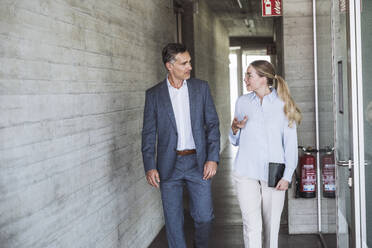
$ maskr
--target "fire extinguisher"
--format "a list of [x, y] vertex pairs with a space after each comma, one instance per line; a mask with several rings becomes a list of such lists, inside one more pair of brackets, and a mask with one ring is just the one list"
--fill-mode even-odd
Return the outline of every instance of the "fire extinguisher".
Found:
[[316, 195], [316, 180], [317, 182], [316, 173], [316, 161], [315, 157], [311, 154], [318, 151], [317, 150], [310, 147], [306, 148], [299, 146], [299, 148], [303, 150], [304, 154], [300, 157], [300, 183], [299, 192], [301, 197], [306, 198], [314, 198]]
[[325, 153], [322, 158], [321, 161], [322, 167], [321, 165], [322, 171], [323, 196], [329, 198], [335, 198], [336, 185], [335, 174], [335, 168], [334, 153], [333, 155], [334, 148], [327, 147], [324, 149], [319, 150]]
[[272, 11], [271, 0], [265, 0], [264, 2], [265, 10], [265, 14], [268, 15], [272, 15]]

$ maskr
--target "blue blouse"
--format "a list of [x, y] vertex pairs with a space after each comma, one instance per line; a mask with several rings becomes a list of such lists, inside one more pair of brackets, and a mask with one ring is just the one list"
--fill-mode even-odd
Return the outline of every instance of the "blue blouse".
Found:
[[229, 138], [232, 145], [239, 147], [234, 163], [233, 171], [236, 175], [243, 176], [253, 179], [267, 181], [268, 179], [268, 162], [286, 163], [283, 178], [291, 183], [292, 174], [297, 166], [298, 156], [297, 139], [296, 124], [292, 123], [292, 129], [288, 125], [288, 120], [283, 111], [284, 103], [278, 96], [276, 90], [272, 88], [272, 92], [264, 97], [261, 105], [259, 97], [253, 92], [244, 95], [238, 98], [235, 108], [235, 116], [240, 122], [246, 115], [248, 118], [245, 127], [241, 129], [234, 135], [230, 128]]

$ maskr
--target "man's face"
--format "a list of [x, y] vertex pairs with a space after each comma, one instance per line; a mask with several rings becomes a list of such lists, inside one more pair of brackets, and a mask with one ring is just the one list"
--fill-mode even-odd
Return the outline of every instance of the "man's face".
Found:
[[167, 62], [166, 65], [168, 70], [170, 74], [174, 79], [181, 80], [186, 80], [190, 78], [190, 74], [192, 69], [191, 62], [191, 58], [189, 52], [185, 51], [187, 52], [182, 53], [178, 53], [175, 57], [175, 61], [171, 63], [172, 62]]

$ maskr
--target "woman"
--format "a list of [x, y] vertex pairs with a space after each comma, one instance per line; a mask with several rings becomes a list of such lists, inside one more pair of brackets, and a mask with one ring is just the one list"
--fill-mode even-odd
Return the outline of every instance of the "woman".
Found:
[[[298, 155], [296, 126], [301, 120], [301, 113], [290, 95], [287, 85], [283, 78], [277, 75], [271, 63], [262, 60], [258, 60], [251, 63], [247, 69], [244, 80], [246, 84], [247, 90], [251, 92], [238, 98], [235, 109], [235, 117], [232, 124], [229, 136], [230, 142], [235, 146], [240, 146], [234, 162], [233, 176], [235, 183], [243, 221], [244, 244], [246, 248], [274, 248], [278, 247], [278, 236], [280, 224], [280, 220], [285, 198], [285, 194], [297, 164]], [[268, 187], [268, 162], [285, 163], [285, 169], [282, 177], [275, 187]], [[262, 244], [262, 228], [264, 232], [263, 247]]]

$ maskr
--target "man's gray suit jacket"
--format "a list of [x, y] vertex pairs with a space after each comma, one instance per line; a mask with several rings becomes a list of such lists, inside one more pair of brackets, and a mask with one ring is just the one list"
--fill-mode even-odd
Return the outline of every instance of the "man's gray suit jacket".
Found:
[[[142, 152], [145, 172], [152, 169], [157, 169], [160, 175], [161, 180], [168, 179], [173, 171], [176, 160], [176, 152], [178, 137], [175, 117], [168, 89], [166, 78], [165, 80], [146, 91], [142, 136]], [[196, 79], [188, 79], [187, 84], [189, 94], [190, 112], [192, 132], [196, 147], [197, 164], [202, 176], [204, 165], [206, 161], [212, 161], [219, 162], [220, 141], [219, 120], [207, 82]]]

